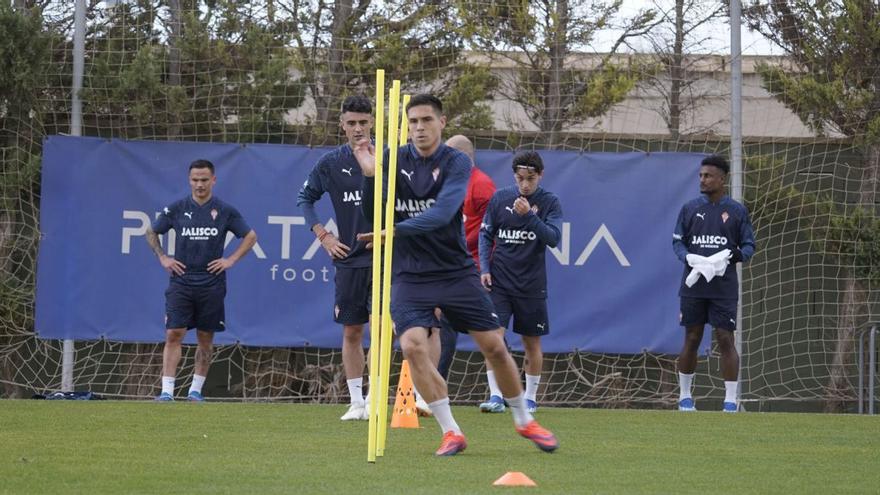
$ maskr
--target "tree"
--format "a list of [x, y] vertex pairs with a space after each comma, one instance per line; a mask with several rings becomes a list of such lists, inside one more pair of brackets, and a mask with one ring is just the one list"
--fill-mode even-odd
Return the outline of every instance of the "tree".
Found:
[[[34, 260], [40, 235], [37, 223], [38, 215], [40, 146], [43, 136], [43, 119], [45, 111], [42, 88], [47, 86], [47, 76], [53, 63], [50, 54], [53, 37], [45, 31], [39, 12], [13, 8], [7, 1], [0, 4], [0, 323], [0, 348], [15, 348], [15, 342], [33, 334], [33, 316], [32, 305], [35, 282]], [[0, 383], [15, 384], [14, 376], [19, 368], [15, 355], [8, 353], [0, 356]], [[18, 393], [13, 385], [4, 385], [4, 395], [14, 396]]]
[[880, 6], [869, 0], [774, 0], [753, 2], [745, 12], [749, 25], [783, 49], [797, 67], [791, 73], [768, 65], [758, 66], [764, 87], [800, 117], [804, 124], [820, 135], [836, 132], [852, 138], [863, 150], [862, 174], [857, 179], [857, 204], [849, 205], [827, 201], [822, 204], [829, 219], [822, 235], [829, 237], [825, 252], [839, 263], [846, 272], [837, 325], [837, 342], [828, 389], [827, 410], [840, 410], [843, 406], [843, 398], [851, 395], [846, 368], [851, 359], [855, 330], [865, 323], [871, 314], [865, 298], [871, 285], [878, 282], [861, 267], [876, 267], [879, 262], [876, 243], [879, 238], [875, 207], [880, 177], [880, 52]]
[[132, 138], [148, 138], [253, 141], [268, 140], [285, 128], [285, 113], [303, 102], [303, 87], [289, 72], [296, 65], [295, 53], [286, 48], [291, 39], [286, 30], [256, 18], [236, 2], [185, 0], [168, 0], [167, 17], [160, 17], [162, 2], [155, 0], [139, 0], [118, 5], [105, 14], [94, 13], [87, 53], [94, 54], [87, 62], [86, 82], [83, 92], [84, 112], [100, 132], [109, 127], [111, 135]]
[[[547, 147], [558, 145], [563, 128], [573, 123], [604, 114], [615, 104], [623, 100], [642, 75], [642, 71], [619, 65], [615, 57], [631, 38], [643, 35], [654, 25], [655, 11], [645, 9], [633, 18], [624, 20], [622, 26], [614, 26], [622, 1], [616, 0], [606, 3], [581, 0], [544, 0], [533, 2], [514, 0], [503, 1], [459, 0], [459, 9], [469, 14], [464, 17], [472, 45], [514, 68], [499, 78], [499, 93], [504, 97], [521, 105], [530, 121], [542, 131]], [[616, 28], [621, 29], [608, 53], [600, 55], [597, 62], [588, 66], [576, 59], [577, 51], [590, 47], [599, 33]]]
[[663, 99], [663, 105], [657, 110], [663, 119], [672, 139], [676, 141], [683, 132], [684, 134], [701, 131], [688, 122], [688, 116], [693, 123], [693, 115], [708, 95], [705, 90], [700, 90], [698, 84], [699, 79], [695, 73], [697, 66], [704, 65], [709, 56], [699, 54], [705, 47], [710, 37], [698, 35], [701, 27], [712, 22], [724, 14], [724, 6], [719, 3], [711, 3], [700, 0], [675, 0], [671, 3], [654, 0], [654, 6], [662, 23], [647, 36], [653, 54], [658, 59], [659, 70], [655, 75], [646, 79], [645, 84], [659, 93]]
[[275, 0], [273, 5], [279, 15], [287, 18], [294, 37], [302, 74], [315, 106], [313, 125], [324, 134], [316, 136], [319, 142], [337, 134], [338, 109], [344, 96], [354, 93], [373, 93], [375, 69], [385, 69], [388, 85], [392, 79], [400, 79], [405, 92], [431, 91], [445, 100], [445, 109], [452, 127], [490, 128], [493, 121], [486, 102], [494, 83], [487, 69], [471, 63], [465, 58], [464, 43], [460, 30], [454, 22], [456, 15], [446, 6], [433, 0], [373, 2], [369, 0], [344, 0], [328, 3], [322, 0], [304, 1]]

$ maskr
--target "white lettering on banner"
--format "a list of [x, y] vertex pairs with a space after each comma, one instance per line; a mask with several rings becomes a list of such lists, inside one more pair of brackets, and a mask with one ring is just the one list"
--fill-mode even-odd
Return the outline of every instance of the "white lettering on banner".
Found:
[[141, 236], [145, 235], [150, 222], [149, 217], [146, 213], [138, 211], [123, 210], [123, 219], [128, 220], [138, 220], [141, 224], [136, 227], [122, 227], [122, 243], [121, 252], [124, 254], [130, 254], [131, 242], [131, 238], [134, 236]]
[[291, 229], [290, 230], [291, 225], [305, 225], [305, 218], [300, 216], [275, 216], [269, 215], [267, 222], [271, 225], [279, 224], [282, 225], [281, 250], [281, 259], [290, 259]]
[[[574, 262], [574, 266], [583, 266], [601, 242], [605, 242], [621, 267], [628, 267], [632, 265], [606, 225], [602, 223]], [[305, 218], [301, 216], [279, 216], [271, 215], [266, 217], [268, 225], [281, 225], [281, 245], [278, 252], [282, 260], [291, 259], [291, 251], [295, 246], [293, 226], [305, 226]], [[138, 221], [135, 225], [122, 227], [121, 254], [131, 254], [131, 238], [145, 235], [149, 222], [149, 217], [147, 213], [135, 210], [123, 210], [123, 219]], [[271, 280], [300, 281], [317, 281], [330, 282], [326, 276], [318, 277], [317, 271], [325, 275], [326, 266], [321, 269], [286, 268], [274, 264], [271, 271]], [[571, 222], [563, 222], [559, 246], [548, 250], [562, 266], [571, 266]], [[502, 229], [498, 234], [499, 239], [511, 242], [523, 243], [537, 239], [536, 234], [532, 231], [513, 229], [506, 230]], [[434, 201], [435, 200], [412, 200], [398, 203], [398, 210], [419, 214], [415, 210], [430, 208]], [[321, 248], [321, 242], [309, 232], [310, 243], [299, 259], [303, 261], [311, 261]], [[215, 235], [216, 228], [200, 227], [194, 228], [188, 227], [181, 230], [192, 235]], [[173, 229], [166, 234], [168, 242], [166, 249], [169, 255], [174, 256], [175, 233]], [[257, 259], [268, 259], [267, 254], [257, 242], [252, 249]], [[338, 227], [333, 218], [324, 223], [324, 228], [338, 236]], [[235, 237], [232, 233], [228, 232], [225, 241], [224, 247], [229, 245]], [[719, 236], [707, 236], [711, 240], [726, 243], [726, 238], [715, 239]]]
[[[121, 252], [124, 254], [130, 254], [131, 246], [131, 238], [137, 236], [144, 236], [150, 224], [149, 215], [145, 212], [134, 210], [123, 210], [123, 219], [128, 220], [137, 220], [141, 222], [140, 226], [136, 227], [123, 227], [122, 232], [122, 247]], [[169, 256], [174, 256], [175, 252], [176, 236], [176, 232], [172, 230], [167, 233], [167, 242], [163, 241], [163, 236], [159, 234], [159, 239]], [[156, 213], [154, 217], [158, 218], [161, 213]]]
[[[632, 266], [631, 264], [614, 238], [612, 234], [605, 224], [601, 224], [591, 239], [587, 244], [574, 263], [575, 267], [584, 265], [598, 245], [600, 241], [604, 241], [608, 246], [621, 266], [626, 267]], [[556, 248], [548, 248], [550, 252], [562, 266], [570, 265], [571, 231], [571, 226], [569, 222], [563, 222], [561, 236], [559, 244]]]
[[318, 281], [325, 283], [331, 282], [329, 275], [330, 271], [326, 266], [322, 266], [318, 271], [310, 268], [303, 269], [299, 272], [294, 268], [282, 268], [277, 264], [273, 264], [269, 269], [271, 281], [277, 281], [282, 280], [286, 282], [293, 282], [299, 279], [305, 282], [312, 282], [316, 280], [317, 272], [320, 272], [321, 276]]

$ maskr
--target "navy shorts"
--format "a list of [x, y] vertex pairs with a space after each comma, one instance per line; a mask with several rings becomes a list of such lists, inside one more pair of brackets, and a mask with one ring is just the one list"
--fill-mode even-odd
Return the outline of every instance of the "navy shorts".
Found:
[[166, 329], [177, 329], [182, 328], [216, 332], [225, 331], [225, 311], [224, 300], [226, 293], [226, 283], [222, 282], [207, 286], [190, 286], [171, 282], [165, 292], [165, 299]]
[[732, 331], [736, 329], [737, 303], [737, 299], [709, 299], [685, 297], [681, 297], [680, 310], [680, 325], [686, 327], [698, 325], [704, 325], [708, 323], [715, 328], [723, 329]]
[[337, 267], [334, 279], [335, 287], [334, 321], [343, 325], [362, 325], [368, 323], [371, 303], [371, 267], [352, 268], [344, 267]]
[[396, 282], [392, 284], [391, 315], [398, 335], [413, 327], [436, 328], [440, 326], [434, 312], [434, 308], [440, 308], [454, 330], [459, 332], [496, 330], [500, 327], [495, 311], [488, 293], [480, 283], [478, 275], [474, 274], [445, 280], [420, 282]]
[[528, 298], [513, 296], [494, 289], [490, 294], [501, 326], [506, 329], [512, 316], [513, 320], [513, 331], [518, 334], [528, 336], [541, 336], [549, 334], [549, 326], [546, 299], [540, 298]]

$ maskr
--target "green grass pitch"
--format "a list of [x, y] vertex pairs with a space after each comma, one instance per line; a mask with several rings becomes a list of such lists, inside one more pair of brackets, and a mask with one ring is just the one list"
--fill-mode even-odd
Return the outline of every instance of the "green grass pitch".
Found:
[[[510, 414], [480, 414], [475, 407], [455, 407], [456, 418], [468, 437], [469, 449], [453, 458], [435, 458], [432, 454], [441, 439], [435, 420], [422, 418], [420, 430], [389, 430], [386, 453], [374, 465], [366, 462], [367, 422], [339, 422], [344, 406], [267, 403], [201, 403], [19, 401], [0, 401], [0, 493], [250, 493], [467, 494], [490, 493], [754, 493], [880, 493], [880, 417], [845, 415], [747, 413], [730, 415], [714, 412], [682, 413], [666, 411], [571, 409], [541, 409], [536, 417], [559, 436], [561, 447], [555, 454], [545, 454], [514, 433]], [[494, 488], [491, 483], [507, 471], [522, 471], [539, 484], [537, 488]]]

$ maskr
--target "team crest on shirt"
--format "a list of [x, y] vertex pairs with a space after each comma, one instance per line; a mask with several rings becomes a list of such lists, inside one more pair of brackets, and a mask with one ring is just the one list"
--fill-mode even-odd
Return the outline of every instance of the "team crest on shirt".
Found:
[[210, 214], [212, 218], [212, 220], [216, 220], [217, 216], [218, 216], [218, 212], [216, 209], [212, 209], [210, 212]]
[[532, 205], [531, 208], [530, 208], [533, 213], [537, 214], [539, 210], [539, 209], [536, 203], [535, 205]]
[[725, 211], [721, 214], [721, 216], [723, 223], [727, 223], [726, 222], [729, 218], [729, 214]]
[[436, 182], [439, 176], [440, 171], [439, 167], [432, 169], [432, 175], [435, 182]]

